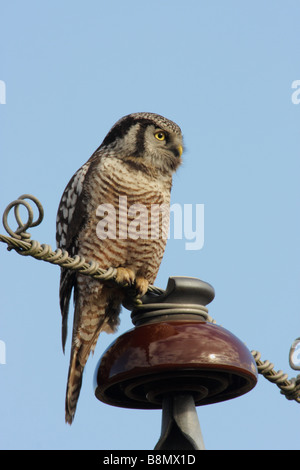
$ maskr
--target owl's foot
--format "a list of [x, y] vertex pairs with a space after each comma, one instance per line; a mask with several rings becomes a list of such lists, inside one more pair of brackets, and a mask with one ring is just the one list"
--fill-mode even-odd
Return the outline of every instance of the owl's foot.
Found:
[[135, 273], [133, 269], [126, 267], [117, 268], [116, 282], [124, 287], [133, 287], [138, 297], [145, 295], [148, 289], [149, 283], [144, 277], [140, 276], [135, 277]]
[[138, 297], [141, 297], [145, 295], [148, 289], [149, 283], [144, 277], [137, 276], [135, 280], [135, 288], [137, 292]]
[[133, 285], [124, 292], [123, 305], [123, 306], [129, 310], [133, 310], [133, 309], [138, 306], [143, 304], [142, 303], [141, 297], [143, 297], [146, 293], [148, 291], [149, 283], [145, 278], [141, 276], [137, 276]]
[[124, 287], [131, 286], [134, 284], [135, 280], [135, 273], [132, 269], [128, 268], [121, 267], [117, 268], [116, 282]]

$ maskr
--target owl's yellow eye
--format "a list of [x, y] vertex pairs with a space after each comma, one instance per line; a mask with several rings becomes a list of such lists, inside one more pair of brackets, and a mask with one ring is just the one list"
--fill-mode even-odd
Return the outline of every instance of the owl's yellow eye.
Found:
[[162, 141], [166, 139], [166, 135], [163, 131], [159, 131], [154, 134], [154, 135], [157, 140]]

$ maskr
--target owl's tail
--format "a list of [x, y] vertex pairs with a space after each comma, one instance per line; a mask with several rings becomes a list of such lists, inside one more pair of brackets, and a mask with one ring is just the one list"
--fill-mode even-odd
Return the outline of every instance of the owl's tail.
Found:
[[91, 340], [86, 344], [82, 345], [78, 348], [79, 347], [74, 347], [71, 353], [71, 357], [69, 369], [66, 393], [65, 406], [65, 421], [70, 424], [72, 424], [74, 418], [81, 387], [84, 367], [88, 359], [90, 353], [95, 348], [100, 331], [100, 328], [93, 336]]
[[100, 332], [103, 331], [110, 333], [114, 332], [119, 324], [120, 302], [120, 292], [114, 289], [109, 289], [114, 297], [109, 298], [105, 291], [101, 289], [102, 296], [94, 299], [94, 304], [80, 311], [79, 302], [75, 305], [75, 314], [74, 318], [75, 324], [73, 331], [71, 354], [68, 377], [65, 404], [65, 419], [70, 425], [73, 421], [82, 383], [83, 371], [86, 363], [91, 352], [94, 352]]
[[82, 382], [82, 378], [83, 372], [84, 367], [77, 361], [77, 355], [74, 354], [73, 359], [70, 364], [69, 371], [67, 386], [65, 404], [65, 420], [68, 424], [72, 424], [74, 417], [79, 396]]

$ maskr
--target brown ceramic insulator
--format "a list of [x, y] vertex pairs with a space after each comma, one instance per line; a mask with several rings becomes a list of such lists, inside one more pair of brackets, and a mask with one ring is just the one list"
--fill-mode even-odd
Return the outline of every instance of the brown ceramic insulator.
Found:
[[[184, 292], [180, 299], [185, 301], [181, 304], [177, 301], [178, 311], [176, 315], [174, 288], [172, 294], [164, 299], [171, 306], [172, 313], [168, 316], [168, 309], [161, 309], [162, 305], [161, 298], [157, 303], [158, 309], [153, 305], [148, 306], [146, 322], [141, 321], [142, 316], [137, 311], [138, 326], [122, 335], [106, 350], [99, 362], [95, 380], [95, 395], [101, 401], [108, 404], [127, 408], [154, 409], [161, 409], [164, 396], [183, 392], [192, 394], [196, 405], [204, 405], [222, 401], [237, 397], [251, 390], [257, 382], [257, 370], [253, 356], [244, 344], [230, 332], [221, 326], [203, 321], [200, 314], [194, 313], [197, 309], [197, 301], [188, 288], [189, 294], [184, 300]], [[182, 278], [174, 278], [176, 287]], [[209, 303], [202, 296], [201, 305]], [[197, 288], [197, 280], [193, 280], [192, 284]], [[184, 307], [188, 312], [185, 320]], [[213, 292], [208, 289], [210, 299]], [[198, 304], [199, 313], [203, 307]], [[154, 313], [151, 319], [151, 307]], [[192, 315], [190, 305], [193, 305]], [[191, 304], [186, 304], [189, 299]]]

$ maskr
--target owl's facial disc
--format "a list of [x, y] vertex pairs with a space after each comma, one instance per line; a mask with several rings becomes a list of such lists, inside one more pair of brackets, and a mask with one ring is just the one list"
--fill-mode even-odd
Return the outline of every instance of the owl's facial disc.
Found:
[[[169, 142], [171, 138], [169, 134], [165, 131], [161, 130], [159, 130], [154, 133], [154, 136], [158, 141], [167, 143]], [[175, 157], [180, 158], [183, 152], [183, 147], [182, 145], [178, 145], [175, 147], [170, 149], [173, 150]]]
[[150, 164], [154, 164], [158, 168], [167, 170], [167, 168], [172, 171], [176, 169], [181, 164], [181, 157], [183, 150], [182, 136], [171, 131], [154, 125], [149, 125], [146, 130], [144, 136], [144, 158], [148, 160]]

